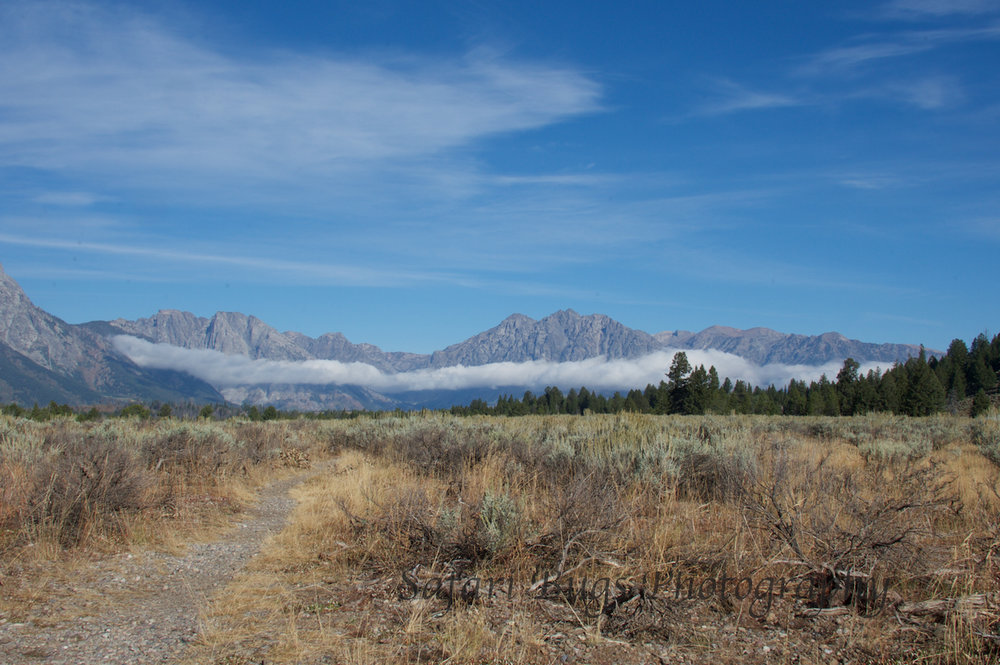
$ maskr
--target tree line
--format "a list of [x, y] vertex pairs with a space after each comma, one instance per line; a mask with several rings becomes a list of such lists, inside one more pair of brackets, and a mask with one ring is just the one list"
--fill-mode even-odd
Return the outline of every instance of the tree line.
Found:
[[858, 361], [848, 357], [833, 381], [824, 374], [817, 381], [792, 380], [784, 388], [752, 386], [744, 380], [721, 379], [715, 367], [692, 366], [684, 352], [675, 353], [665, 377], [658, 385], [648, 384], [644, 390], [632, 389], [626, 393], [616, 392], [610, 397], [583, 387], [565, 393], [552, 385], [539, 394], [527, 391], [519, 398], [502, 394], [493, 406], [480, 398], [467, 405], [451, 407], [450, 412], [457, 415], [503, 415], [613, 413], [627, 411], [658, 414], [682, 414], [729, 413], [779, 415], [854, 415], [878, 412], [915, 416], [923, 416], [947, 410], [953, 412], [966, 411], [975, 416], [986, 411], [997, 392], [1000, 369], [1000, 333], [991, 339], [980, 333], [969, 346], [962, 340], [954, 339], [943, 357], [928, 357], [922, 347], [920, 354], [903, 363], [897, 362], [884, 372], [872, 369], [862, 375]]
[[[879, 412], [920, 417], [943, 411], [968, 413], [974, 417], [988, 410], [992, 401], [999, 401], [1000, 333], [991, 339], [981, 333], [968, 345], [958, 338], [952, 341], [944, 357], [929, 356], [921, 349], [919, 356], [895, 363], [887, 371], [871, 370], [862, 375], [858, 361], [848, 357], [833, 381], [823, 374], [817, 381], [791, 380], [785, 388], [753, 386], [745, 380], [720, 379], [716, 367], [692, 366], [684, 352], [676, 352], [664, 379], [657, 384], [608, 395], [582, 387], [565, 393], [551, 385], [538, 394], [527, 390], [520, 398], [502, 394], [493, 405], [482, 399], [442, 410], [457, 415], [503, 415], [617, 413], [687, 414], [726, 413], [776, 415], [856, 415]], [[245, 418], [254, 421], [306, 418], [315, 419], [357, 418], [378, 412], [335, 410], [312, 412], [233, 404], [199, 405], [191, 403], [174, 405], [157, 402], [147, 405], [136, 403], [117, 408], [77, 410], [55, 402], [26, 409], [15, 403], [0, 407], [0, 413], [42, 421], [61, 416], [86, 421], [111, 417], [214, 419]], [[388, 413], [405, 414], [401, 409]]]

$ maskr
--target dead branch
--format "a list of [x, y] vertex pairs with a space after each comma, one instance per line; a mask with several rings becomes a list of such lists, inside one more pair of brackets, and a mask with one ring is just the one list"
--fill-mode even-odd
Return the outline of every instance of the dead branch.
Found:
[[951, 615], [957, 614], [967, 618], [973, 618], [987, 611], [997, 609], [1000, 605], [1000, 594], [976, 594], [956, 598], [936, 599], [902, 604], [897, 609], [898, 613], [914, 616], [927, 616], [932, 617], [940, 621]]

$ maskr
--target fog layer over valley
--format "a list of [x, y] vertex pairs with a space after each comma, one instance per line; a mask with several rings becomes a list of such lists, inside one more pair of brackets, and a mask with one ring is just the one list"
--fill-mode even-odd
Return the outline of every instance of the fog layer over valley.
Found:
[[[578, 361], [538, 361], [490, 363], [476, 366], [460, 365], [389, 373], [365, 363], [322, 360], [284, 361], [252, 358], [203, 349], [186, 349], [166, 344], [156, 344], [133, 337], [121, 335], [113, 338], [116, 348], [141, 367], [183, 371], [207, 382], [219, 389], [262, 384], [356, 385], [387, 393], [429, 390], [460, 390], [479, 387], [498, 388], [507, 386], [536, 388], [545, 386], [576, 387], [583, 386], [598, 390], [630, 389], [660, 383], [677, 349], [666, 349], [631, 359], [612, 359], [596, 357]], [[842, 362], [837, 361], [816, 365], [794, 365], [778, 363], [758, 365], [733, 354], [712, 350], [685, 350], [692, 365], [716, 366], [720, 376], [743, 380], [755, 385], [786, 385], [790, 379], [816, 380], [823, 374], [835, 376]], [[886, 368], [887, 363], [871, 362], [862, 366], [862, 371], [879, 367]]]

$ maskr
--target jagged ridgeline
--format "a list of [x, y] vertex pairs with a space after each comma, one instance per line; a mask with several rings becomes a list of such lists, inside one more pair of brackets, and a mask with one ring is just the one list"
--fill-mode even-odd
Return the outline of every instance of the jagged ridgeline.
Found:
[[[502, 395], [542, 389], [541, 385], [490, 385], [455, 388], [386, 388], [360, 382], [223, 382], [201, 372], [198, 379], [179, 365], [143, 363], [114, 344], [115, 337], [123, 336], [182, 352], [209, 351], [254, 361], [288, 361], [331, 360], [343, 363], [360, 363], [390, 377], [420, 370], [538, 361], [561, 363], [600, 359], [611, 361], [637, 359], [669, 350], [720, 351], [733, 354], [755, 364], [822, 365], [850, 357], [863, 363], [905, 361], [921, 352], [916, 345], [864, 343], [835, 333], [813, 336], [786, 334], [763, 328], [744, 330], [715, 326], [699, 332], [671, 331], [652, 334], [628, 327], [602, 314], [582, 315], [567, 309], [537, 320], [516, 313], [487, 331], [431, 354], [385, 351], [371, 344], [353, 343], [340, 333], [328, 333], [315, 338], [296, 332], [280, 332], [254, 316], [224, 311], [207, 318], [176, 310], [161, 310], [149, 318], [69, 324], [35, 306], [15, 281], [0, 270], [0, 401], [88, 404], [104, 401], [219, 402], [272, 404], [284, 409], [314, 410], [343, 409], [445, 408], [479, 399], [494, 403]], [[662, 363], [665, 372], [670, 355]]]
[[16, 282], [0, 268], [0, 401], [25, 403], [57, 401], [73, 404], [91, 404], [104, 401], [223, 401], [222, 395], [209, 384], [184, 373], [166, 369], [142, 368], [115, 349], [109, 339], [85, 326], [69, 324], [35, 306]]

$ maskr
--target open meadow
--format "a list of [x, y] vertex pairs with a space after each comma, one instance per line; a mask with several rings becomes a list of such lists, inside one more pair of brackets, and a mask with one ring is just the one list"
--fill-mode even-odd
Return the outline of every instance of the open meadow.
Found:
[[15, 662], [44, 662], [46, 651], [18, 646], [18, 631], [66, 630], [83, 615], [101, 617], [109, 598], [128, 607], [128, 590], [103, 588], [88, 571], [108, 560], [164, 552], [182, 553], [194, 543], [225, 540], [266, 488], [285, 482], [295, 503], [287, 520], [199, 606], [174, 608], [197, 619], [197, 635], [186, 641], [179, 660], [192, 663], [995, 663], [1000, 653], [1000, 420], [996, 411], [978, 418], [693, 416], [606, 415], [461, 418], [430, 413], [349, 419], [254, 422], [115, 419], [95, 422], [0, 417], [0, 645]]

